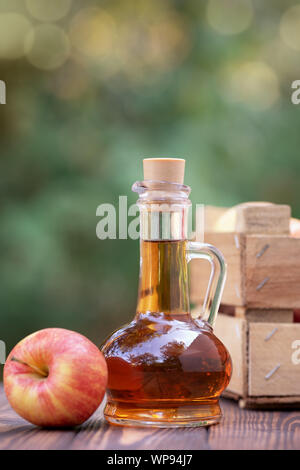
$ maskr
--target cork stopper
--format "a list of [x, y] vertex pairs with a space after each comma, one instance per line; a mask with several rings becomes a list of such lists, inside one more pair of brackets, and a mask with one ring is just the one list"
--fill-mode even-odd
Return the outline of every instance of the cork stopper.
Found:
[[185, 160], [177, 158], [149, 158], [143, 160], [144, 176], [144, 180], [165, 181], [173, 183], [183, 184], [184, 180]]

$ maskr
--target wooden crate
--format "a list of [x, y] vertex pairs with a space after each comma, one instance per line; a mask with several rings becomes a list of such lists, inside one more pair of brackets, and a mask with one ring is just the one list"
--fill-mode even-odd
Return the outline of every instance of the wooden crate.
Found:
[[280, 408], [284, 406], [300, 406], [300, 324], [290, 323], [249, 322], [242, 318], [238, 318], [220, 313], [215, 328], [215, 335], [221, 339], [230, 352], [233, 363], [233, 370], [232, 379], [224, 395], [237, 399], [242, 407], [259, 407], [264, 406], [274, 408]]
[[[231, 354], [233, 362], [233, 375], [225, 395], [239, 400], [240, 407], [263, 408], [300, 407], [300, 323], [295, 323], [300, 317], [296, 310], [300, 309], [300, 239], [294, 238], [289, 234], [290, 210], [288, 206], [265, 203], [246, 203], [230, 209], [210, 207], [205, 208], [205, 242], [212, 244], [222, 251], [227, 263], [227, 278], [218, 319], [215, 328], [216, 335], [224, 342]], [[191, 264], [191, 300], [197, 305], [202, 305], [210, 273], [210, 264], [193, 260]]]
[[[239, 208], [236, 215], [242, 219], [236, 219], [235, 224], [224, 225], [224, 232], [220, 231], [221, 225], [216, 222], [215, 227], [217, 231], [213, 232], [211, 221], [213, 210], [207, 210], [208, 215], [208, 231], [205, 231], [205, 242], [210, 243], [220, 249], [226, 259], [228, 272], [222, 302], [228, 305], [258, 309], [300, 309], [300, 239], [291, 237], [286, 231], [289, 212], [282, 206], [270, 205], [272, 209], [267, 219], [269, 226], [265, 220], [260, 221], [260, 216], [266, 216], [260, 210], [258, 215], [254, 217], [252, 204], [243, 209]], [[203, 300], [209, 277], [210, 268], [209, 263], [194, 261], [191, 264], [191, 301], [197, 304]], [[236, 232], [226, 232], [227, 227], [236, 228]], [[263, 230], [269, 233], [253, 233]], [[254, 224], [250, 230], [250, 219]], [[279, 223], [274, 226], [274, 220]], [[241, 229], [249, 231], [242, 233]], [[271, 230], [276, 233], [271, 234]]]

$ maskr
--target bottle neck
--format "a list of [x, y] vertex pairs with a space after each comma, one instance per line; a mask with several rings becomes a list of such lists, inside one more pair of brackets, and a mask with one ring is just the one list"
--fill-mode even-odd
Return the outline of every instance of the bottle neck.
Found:
[[139, 204], [140, 212], [140, 238], [143, 240], [153, 241], [184, 240], [188, 238], [188, 235], [191, 230], [190, 226], [191, 222], [190, 216], [191, 212], [189, 211], [190, 205], [181, 204], [183, 205], [154, 204], [146, 205]]
[[188, 290], [188, 275], [186, 255], [186, 241], [189, 237], [191, 222], [190, 211], [191, 203], [188, 198], [190, 188], [183, 185], [158, 181], [137, 182], [133, 186], [133, 190], [139, 194], [138, 204], [140, 211], [140, 266], [139, 289], [137, 308], [137, 314], [158, 313], [169, 315], [188, 315], [190, 310]]
[[145, 240], [141, 239], [140, 246], [140, 268], [139, 291], [137, 309], [137, 314], [154, 313], [163, 313], [168, 315], [189, 314], [188, 276], [187, 265], [185, 250], [186, 240]]

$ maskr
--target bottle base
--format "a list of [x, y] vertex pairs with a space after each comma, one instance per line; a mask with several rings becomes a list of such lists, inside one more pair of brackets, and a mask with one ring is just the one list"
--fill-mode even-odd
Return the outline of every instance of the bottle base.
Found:
[[171, 428], [176, 427], [194, 427], [207, 426], [219, 423], [222, 418], [222, 414], [221, 409], [217, 400], [210, 401], [206, 401], [190, 404], [174, 404], [160, 403], [159, 407], [154, 403], [151, 405], [133, 405], [129, 403], [123, 403], [111, 401], [107, 402], [104, 412], [104, 416], [110, 424], [122, 426], [149, 427]]

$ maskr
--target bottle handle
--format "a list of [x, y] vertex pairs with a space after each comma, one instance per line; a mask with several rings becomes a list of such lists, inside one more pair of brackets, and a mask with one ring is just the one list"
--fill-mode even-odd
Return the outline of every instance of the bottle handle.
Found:
[[188, 241], [186, 247], [187, 263], [193, 259], [206, 259], [211, 265], [211, 271], [207, 290], [205, 296], [201, 314], [200, 315], [203, 320], [208, 322], [213, 327], [216, 319], [223, 291], [225, 283], [227, 267], [224, 257], [220, 251], [212, 245], [200, 242], [194, 242]]

